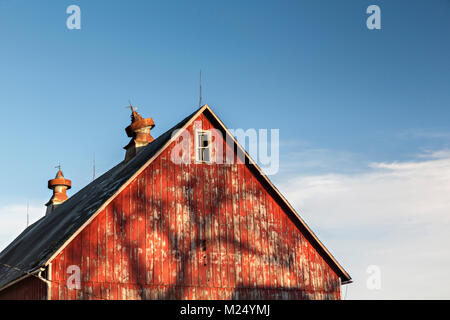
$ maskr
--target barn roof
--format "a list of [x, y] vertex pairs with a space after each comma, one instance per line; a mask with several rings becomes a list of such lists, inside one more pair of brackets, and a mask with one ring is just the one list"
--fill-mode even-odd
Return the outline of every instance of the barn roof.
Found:
[[[56, 208], [52, 214], [45, 216], [27, 228], [11, 243], [0, 253], [0, 290], [38, 270], [50, 262], [57, 253], [97, 215], [113, 198], [163, 150], [170, 144], [172, 136], [176, 130], [186, 126], [195, 119], [197, 115], [207, 110], [219, 123], [228, 132], [226, 128], [208, 106], [204, 105], [146, 146], [142, 151], [129, 161], [123, 161], [93, 181]], [[350, 282], [351, 278], [339, 264], [275, 187], [259, 169], [254, 162], [250, 159], [271, 187], [290, 208], [312, 238], [324, 251], [344, 282]]]

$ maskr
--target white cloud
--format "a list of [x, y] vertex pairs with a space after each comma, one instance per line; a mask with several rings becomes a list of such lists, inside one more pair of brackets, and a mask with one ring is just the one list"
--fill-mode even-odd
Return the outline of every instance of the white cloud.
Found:
[[[335, 255], [351, 275], [355, 282], [348, 287], [347, 299], [450, 299], [450, 281], [448, 277], [448, 267], [450, 263], [450, 152], [445, 150], [431, 154], [423, 155], [414, 161], [387, 163], [372, 163], [365, 173], [351, 174], [329, 174], [309, 176], [296, 176], [278, 185], [280, 189], [287, 197], [302, 216]], [[381, 267], [382, 286], [380, 291], [367, 290], [366, 281], [369, 275], [365, 272], [369, 265], [377, 265]]]
[[[27, 222], [27, 204], [23, 205], [7, 205], [0, 207], [0, 252], [11, 242], [26, 228]], [[45, 206], [34, 206], [30, 205], [28, 209], [29, 217], [29, 223], [31, 224], [36, 221], [40, 218], [45, 214]]]

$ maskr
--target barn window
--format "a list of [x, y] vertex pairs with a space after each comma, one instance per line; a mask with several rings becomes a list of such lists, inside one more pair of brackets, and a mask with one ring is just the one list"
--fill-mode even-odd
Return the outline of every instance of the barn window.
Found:
[[196, 162], [199, 163], [210, 163], [211, 161], [211, 132], [209, 131], [200, 130], [196, 130], [196, 137], [195, 141], [196, 145], [195, 150], [196, 148]]

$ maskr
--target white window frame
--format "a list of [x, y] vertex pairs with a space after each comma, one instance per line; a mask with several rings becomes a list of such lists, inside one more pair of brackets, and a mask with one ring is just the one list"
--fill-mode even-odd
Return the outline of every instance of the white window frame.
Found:
[[[196, 163], [203, 163], [210, 164], [213, 162], [212, 147], [212, 135], [210, 130], [204, 130], [196, 129], [195, 132], [195, 157]], [[209, 148], [209, 161], [204, 160], [199, 158], [199, 149], [206, 149]], [[205, 135], [208, 137], [208, 146], [206, 147], [199, 146], [199, 136], [200, 134]]]

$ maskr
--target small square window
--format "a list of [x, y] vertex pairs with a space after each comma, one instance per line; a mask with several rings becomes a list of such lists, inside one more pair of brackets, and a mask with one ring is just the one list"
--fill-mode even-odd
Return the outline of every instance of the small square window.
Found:
[[196, 133], [196, 140], [195, 138], [196, 144], [196, 162], [201, 163], [210, 163], [211, 161], [211, 132], [209, 131], [197, 130]]

